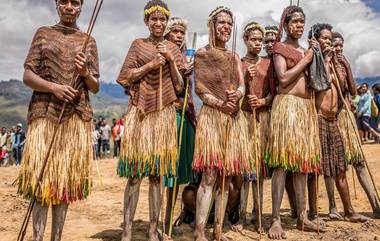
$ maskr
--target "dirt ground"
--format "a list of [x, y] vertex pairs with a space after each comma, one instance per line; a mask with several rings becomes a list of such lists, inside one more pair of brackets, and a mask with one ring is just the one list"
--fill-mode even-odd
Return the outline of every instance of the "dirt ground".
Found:
[[[101, 175], [96, 172], [96, 164], [93, 171], [94, 185], [92, 195], [86, 200], [70, 205], [63, 234], [63, 241], [121, 241], [123, 214], [123, 194], [126, 183], [125, 179], [119, 178], [116, 174], [116, 158], [97, 161]], [[289, 206], [285, 195], [282, 206], [282, 219], [287, 232], [288, 240], [343, 240], [347, 241], [366, 240], [380, 240], [380, 220], [376, 220], [370, 223], [362, 224], [356, 224], [345, 222], [328, 221], [326, 215], [328, 211], [328, 203], [324, 184], [320, 179], [319, 205], [321, 217], [327, 220], [328, 232], [320, 235], [313, 233], [303, 233], [295, 229], [295, 221], [288, 216]], [[17, 176], [18, 167], [0, 167], [0, 241], [7, 241], [16, 240], [18, 232], [27, 208], [27, 202], [16, 195], [16, 187], [12, 185]], [[148, 240], [147, 235], [149, 213], [148, 206], [148, 183], [145, 179], [139, 192], [141, 192], [133, 228], [133, 241]], [[351, 190], [351, 196], [355, 210], [370, 217], [371, 209], [366, 196], [356, 178], [357, 200], [354, 196], [352, 173], [350, 168], [348, 175], [348, 179]], [[380, 145], [370, 144], [365, 146], [365, 151], [371, 170], [375, 177], [378, 189], [380, 189], [380, 163]], [[271, 201], [270, 190], [270, 181], [265, 181], [263, 225], [267, 231], [270, 224]], [[244, 241], [251, 240], [258, 240], [258, 234], [254, 232], [252, 224], [245, 227], [244, 234], [236, 233], [225, 228], [228, 237], [234, 240]], [[189, 225], [184, 224], [179, 228], [180, 234], [173, 240], [184, 241], [193, 240], [192, 230]], [[48, 225], [46, 229], [45, 240], [49, 240], [51, 217], [49, 212]], [[337, 191], [335, 191], [339, 211], [343, 210]], [[31, 224], [28, 228], [27, 240], [32, 240]], [[177, 201], [175, 216], [179, 213], [181, 201]], [[252, 200], [249, 201], [248, 210], [252, 210]], [[261, 240], [269, 240], [265, 234]], [[208, 232], [211, 236], [211, 228]]]

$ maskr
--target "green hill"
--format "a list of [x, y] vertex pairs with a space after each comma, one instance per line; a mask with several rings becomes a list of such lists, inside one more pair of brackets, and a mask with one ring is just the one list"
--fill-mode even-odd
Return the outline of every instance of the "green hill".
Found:
[[[12, 79], [8, 81], [0, 81], [0, 127], [4, 126], [8, 128], [20, 122], [24, 125], [26, 125], [26, 118], [28, 106], [32, 93], [31, 89], [24, 85], [21, 81]], [[94, 117], [103, 116], [111, 123], [112, 118], [121, 118], [126, 111], [126, 109], [128, 98], [119, 93], [123, 93], [123, 88], [115, 84], [101, 84], [101, 89], [97, 95], [90, 94], [91, 104], [94, 110]], [[107, 91], [102, 91], [102, 85], [106, 85], [105, 90]]]

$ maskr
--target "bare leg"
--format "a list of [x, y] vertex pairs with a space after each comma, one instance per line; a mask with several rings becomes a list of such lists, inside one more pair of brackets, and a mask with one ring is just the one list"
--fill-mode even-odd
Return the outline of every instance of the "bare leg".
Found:
[[[246, 214], [248, 198], [249, 190], [249, 181], [244, 181], [242, 187], [241, 185], [240, 194], [240, 203], [239, 218], [239, 222], [236, 224], [232, 225], [232, 230], [236, 232], [239, 232], [243, 230], [244, 226], [245, 224], [246, 226]], [[240, 178], [244, 179], [242, 176], [240, 177], [234, 177], [236, 178]]]
[[318, 179], [315, 174], [312, 173], [307, 175], [308, 181], [308, 193], [309, 209], [309, 216], [311, 220], [315, 219], [317, 214], [317, 204], [316, 200], [317, 198], [316, 187], [316, 183], [318, 180]]
[[165, 233], [168, 234], [169, 230], [170, 221], [171, 213], [173, 202], [172, 197], [173, 199], [173, 192], [175, 189], [175, 199], [173, 200], [176, 200], [178, 195], [179, 186], [178, 185], [174, 188], [168, 188], [166, 193], [167, 195], [167, 203], [166, 207], [165, 222], [165, 229], [166, 227]]
[[[318, 231], [318, 227], [317, 223], [315, 223], [309, 220], [307, 215], [306, 208], [306, 192], [305, 187], [306, 189], [307, 174], [299, 173], [294, 173], [293, 176], [293, 180], [295, 189], [297, 205], [297, 215], [298, 213], [297, 227], [299, 230], [312, 231]], [[325, 231], [323, 227], [321, 226], [319, 230], [323, 232]]]
[[44, 236], [44, 232], [45, 230], [48, 212], [49, 207], [48, 205], [42, 206], [40, 202], [36, 202], [32, 212], [33, 228], [33, 240], [36, 241], [42, 241]]
[[61, 239], [62, 234], [65, 221], [67, 213], [68, 208], [68, 204], [64, 203], [63, 203], [59, 205], [52, 205], [52, 224], [51, 241], [60, 241]]
[[[208, 169], [203, 171], [201, 183], [198, 189], [197, 195], [196, 208], [196, 216], [195, 239], [197, 241], [207, 241], [205, 233], [205, 228], [207, 221], [206, 219], [208, 215], [209, 208], [211, 204], [212, 200], [213, 187], [216, 181], [217, 176], [217, 172], [214, 170]], [[226, 202], [227, 204], [227, 199]]]
[[379, 219], [380, 217], [380, 207], [378, 201], [376, 197], [374, 188], [372, 185], [370, 177], [368, 171], [364, 165], [366, 165], [364, 164], [362, 165], [354, 165], [354, 167], [356, 171], [358, 179], [362, 187], [367, 195], [369, 201], [373, 210], [373, 218], [375, 218]]
[[339, 172], [337, 175], [336, 181], [336, 185], [342, 201], [344, 208], [345, 215], [345, 219], [351, 222], [364, 222], [369, 220], [370, 219], [366, 217], [355, 212], [352, 206], [350, 196], [349, 189], [345, 172]]
[[335, 220], [342, 220], [343, 218], [338, 211], [336, 205], [334, 191], [335, 186], [335, 182], [333, 178], [331, 177], [326, 176], [324, 177], [326, 189], [328, 197], [329, 205], [329, 215], [330, 219]]
[[125, 189], [124, 196], [124, 224], [123, 228], [122, 241], [131, 241], [132, 239], [132, 225], [137, 205], [139, 197], [139, 190], [140, 188], [141, 180], [140, 180], [136, 178], [129, 178]]
[[149, 241], [159, 241], [158, 232], [158, 224], [160, 213], [161, 202], [160, 187], [160, 177], [149, 176], [149, 210], [150, 218], [149, 237]]
[[[224, 193], [222, 193], [222, 177], [219, 176], [217, 185], [215, 201], [215, 212], [214, 235], [214, 239], [219, 240], [223, 240], [226, 238], [222, 237], [223, 231], [222, 232], [223, 226], [225, 213], [228, 200], [229, 186], [231, 181], [231, 177], [225, 177], [225, 182]], [[221, 206], [222, 204], [221, 199], [222, 201], [222, 194], [223, 196], [223, 206]]]
[[286, 175], [285, 187], [287, 194], [289, 202], [290, 208], [291, 209], [290, 212], [292, 218], [297, 218], [297, 213], [295, 193], [294, 189], [293, 180], [293, 173], [289, 172], [287, 172]]
[[272, 187], [271, 185], [272, 193], [272, 223], [268, 235], [270, 239], [282, 239], [286, 238], [286, 235], [282, 228], [281, 224], [280, 213], [280, 209], [284, 191], [285, 187], [286, 173], [287, 172], [282, 169], [278, 169], [280, 168], [274, 170], [272, 178]]
[[[263, 197], [263, 185], [264, 181], [262, 177], [260, 177], [259, 182], [260, 200], [260, 212], [262, 218]], [[257, 186], [257, 180], [252, 182], [253, 193], [254, 203], [258, 203], [259, 199], [258, 197]], [[256, 207], [255, 213], [256, 217], [255, 216], [256, 222], [256, 229], [261, 232], [263, 232], [263, 228], [262, 230], [259, 230], [259, 220], [258, 222], [260, 215], [259, 217], [258, 205], [255, 205]]]

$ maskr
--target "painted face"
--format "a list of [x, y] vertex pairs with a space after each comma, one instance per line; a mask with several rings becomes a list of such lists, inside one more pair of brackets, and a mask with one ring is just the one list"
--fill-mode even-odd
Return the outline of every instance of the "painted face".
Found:
[[344, 44], [343, 39], [339, 38], [334, 38], [332, 42], [332, 45], [335, 49], [336, 54], [338, 55], [342, 55], [343, 53], [343, 48]]
[[185, 28], [181, 25], [174, 25], [171, 30], [169, 34], [168, 35], [168, 39], [169, 41], [174, 43], [179, 47], [181, 47], [183, 44], [185, 39], [185, 35], [186, 33]]
[[247, 48], [249, 53], [258, 54], [259, 54], [262, 48], [263, 40], [263, 34], [260, 30], [256, 29], [252, 30], [254, 31], [250, 31], [250, 32], [246, 40], [245, 39], [245, 44]]
[[289, 36], [292, 38], [296, 39], [300, 39], [301, 38], [304, 31], [305, 23], [305, 19], [304, 15], [300, 12], [296, 12], [292, 14], [291, 19], [288, 24], [285, 24], [285, 28], [288, 35]]
[[273, 48], [275, 43], [276, 37], [277, 36], [273, 33], [267, 33], [264, 39], [264, 46], [267, 53], [269, 55], [273, 54]]
[[321, 31], [320, 38], [319, 36], [318, 41], [321, 47], [322, 53], [326, 48], [331, 47], [332, 35], [331, 31], [327, 30], [328, 29], [324, 29]]
[[61, 22], [64, 23], [71, 24], [76, 23], [76, 21], [79, 17], [81, 10], [82, 6], [80, 0], [58, 0], [57, 3], [57, 10], [60, 17]]
[[233, 23], [232, 17], [227, 13], [225, 12], [220, 12], [216, 17], [215, 27], [216, 39], [223, 42], [228, 42], [231, 36], [232, 29]]
[[168, 20], [166, 15], [159, 11], [156, 11], [150, 14], [148, 19], [146, 22], [147, 25], [151, 34], [155, 37], [162, 37], [166, 28], [167, 23], [167, 19]]

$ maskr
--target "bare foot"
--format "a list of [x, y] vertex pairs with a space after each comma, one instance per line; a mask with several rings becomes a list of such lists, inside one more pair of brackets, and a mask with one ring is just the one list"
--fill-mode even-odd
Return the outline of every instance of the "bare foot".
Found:
[[275, 221], [273, 221], [270, 228], [268, 233], [268, 237], [271, 239], [281, 240], [282, 239], [286, 239], [286, 234], [282, 228], [280, 219]]
[[359, 223], [363, 223], [367, 221], [370, 221], [371, 219], [363, 215], [356, 213], [353, 214], [349, 216], [348, 215], [344, 217], [345, 220], [351, 222], [356, 223], [361, 222]]
[[224, 235], [223, 236], [223, 231], [220, 227], [220, 225], [216, 224], [214, 226], [214, 231], [213, 236], [214, 240], [228, 241], [232, 241], [232, 240]]
[[335, 209], [330, 210], [329, 217], [331, 220], [343, 220], [343, 216], [336, 210], [338, 209], [333, 208]]
[[326, 224], [324, 220], [320, 218], [315, 217], [313, 220], [310, 221], [312, 222], [316, 225], [318, 225], [318, 221], [319, 223], [319, 227], [320, 231], [322, 229], [326, 229]]
[[149, 241], [160, 241], [157, 229], [150, 229], [149, 234]]
[[198, 225], [195, 229], [194, 238], [195, 241], [208, 241], [205, 235], [204, 231], [204, 227], [203, 227], [199, 225], [199, 227]]
[[239, 222], [235, 224], [231, 225], [231, 230], [235, 232], [241, 232], [244, 228], [246, 222], [243, 220], [239, 220]]
[[257, 223], [255, 226], [256, 231], [260, 234], [266, 233], [265, 232], [263, 227], [260, 228], [258, 224]]
[[297, 229], [302, 230], [300, 231], [313, 232], [326, 232], [326, 230], [325, 225], [322, 225], [322, 223], [320, 219], [319, 220], [319, 228], [316, 219], [315, 221], [311, 221], [308, 219], [306, 217], [302, 223], [302, 220], [298, 220], [297, 223]]
[[373, 213], [372, 218], [376, 219], [380, 219], [380, 208], [376, 209]]
[[122, 234], [122, 238], [121, 241], [131, 241], [132, 239], [132, 227], [130, 226], [126, 227], [125, 226]]

